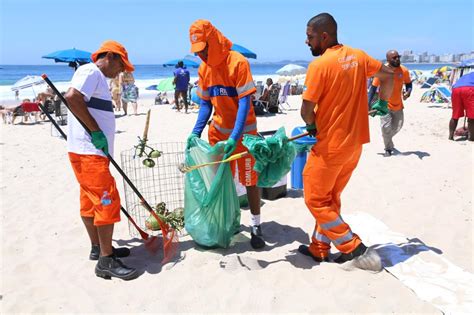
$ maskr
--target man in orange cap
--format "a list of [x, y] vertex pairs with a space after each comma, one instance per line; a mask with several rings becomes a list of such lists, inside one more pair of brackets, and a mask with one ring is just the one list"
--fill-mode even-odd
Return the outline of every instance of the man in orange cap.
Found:
[[368, 77], [375, 75], [381, 82], [381, 101], [372, 107], [377, 109], [379, 114], [387, 113], [387, 100], [391, 93], [393, 82], [392, 76], [393, 71], [362, 51], [337, 43], [337, 23], [329, 13], [322, 13], [309, 20], [306, 31], [307, 37], [306, 43], [310, 48], [313, 56], [322, 56], [310, 63], [306, 78], [301, 115], [307, 126], [307, 130], [317, 138], [317, 142], [312, 148], [303, 173], [304, 196], [306, 205], [316, 220], [315, 227], [310, 246], [301, 245], [298, 249], [300, 253], [311, 257], [318, 262], [329, 261], [330, 244], [333, 243], [341, 254], [334, 262], [342, 263], [353, 260], [356, 267], [373, 270], [381, 270], [381, 260], [375, 251], [367, 248], [340, 215], [341, 203], [340, 196], [359, 160], [363, 144], [369, 142], [368, 112], [366, 82]]
[[[190, 30], [191, 51], [197, 54], [203, 61], [198, 69], [199, 81], [197, 93], [202, 100], [197, 121], [191, 134], [188, 138], [188, 143], [195, 137], [200, 137], [214, 107], [214, 113], [208, 133], [209, 142], [212, 146], [221, 141], [224, 146], [225, 156], [246, 151], [248, 150], [241, 143], [243, 133], [257, 135], [256, 117], [249, 97], [256, 92], [248, 61], [239, 52], [231, 51], [232, 43], [224, 35], [207, 20], [197, 20], [191, 25]], [[257, 175], [253, 168], [255, 161], [250, 155], [232, 163], [231, 167], [234, 173], [236, 163], [238, 167], [239, 181], [246, 187], [251, 213], [251, 245], [254, 249], [263, 248], [265, 244], [260, 227], [260, 197], [257, 185]]]
[[[127, 51], [120, 43], [110, 40], [105, 42], [92, 56], [93, 63], [86, 64], [78, 68], [71, 81], [71, 86], [65, 96], [73, 115], [68, 115], [68, 152], [72, 167], [80, 186], [80, 213], [92, 245], [89, 259], [98, 260], [95, 270], [97, 276], [105, 278], [115, 277], [126, 280], [134, 279], [139, 275], [136, 269], [125, 266], [118, 257], [127, 257], [130, 253], [129, 248], [112, 248], [112, 239], [114, 223], [120, 221], [120, 197], [114, 180], [109, 169], [109, 161], [105, 154], [113, 155], [113, 149], [115, 129], [115, 118], [109, 89], [106, 78], [114, 78], [122, 71], [133, 71], [135, 67], [129, 62]], [[84, 129], [78, 119], [84, 123], [91, 132], [90, 134]]]

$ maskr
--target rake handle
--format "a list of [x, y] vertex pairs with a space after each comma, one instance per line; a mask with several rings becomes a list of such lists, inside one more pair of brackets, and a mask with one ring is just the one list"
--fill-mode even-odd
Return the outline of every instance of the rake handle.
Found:
[[[61, 135], [63, 138], [67, 140], [67, 136], [57, 123], [52, 117], [51, 115], [41, 103], [38, 103], [39, 106], [43, 113], [47, 116], [50, 121], [55, 127]], [[121, 210], [123, 213], [136, 228], [141, 236], [144, 240], [148, 240], [149, 236], [149, 234], [144, 231], [138, 226], [130, 215], [124, 208], [125, 207], [121, 206]]]
[[[149, 203], [145, 200], [143, 196], [116, 162], [109, 153], [104, 153], [107, 157], [111, 163], [139, 198], [141, 202], [145, 207], [155, 218], [160, 225], [161, 226], [165, 224], [162, 221], [153, 210]], [[82, 126], [89, 134], [91, 133], [89, 129], [74, 113], [70, 108], [66, 100], [63, 95], [59, 92], [54, 84], [50, 80], [46, 74], [43, 74], [42, 77], [45, 82], [51, 87], [54, 92], [60, 99], [75, 117]]]
[[149, 109], [147, 113], [147, 115], [145, 127], [143, 135], [143, 141], [146, 143], [148, 139], [147, 136], [148, 138], [148, 132], [150, 120], [151, 109]]
[[[223, 160], [219, 161], [210, 162], [199, 165], [192, 166], [188, 168], [186, 172], [189, 172], [197, 169], [203, 167], [217, 164], [229, 162], [246, 156], [250, 154], [247, 150], [244, 152], [235, 154]], [[309, 131], [301, 134], [288, 138], [288, 141], [292, 141], [309, 135]]]
[[309, 132], [306, 132], [301, 134], [288, 138], [288, 141], [292, 141], [298, 139], [309, 135]]
[[189, 167], [186, 170], [186, 172], [189, 172], [203, 167], [217, 164], [224, 163], [239, 159], [248, 155], [249, 155], [249, 152], [247, 150], [246, 152], [238, 153], [231, 156], [223, 160], [205, 163], [204, 164], [196, 165]]

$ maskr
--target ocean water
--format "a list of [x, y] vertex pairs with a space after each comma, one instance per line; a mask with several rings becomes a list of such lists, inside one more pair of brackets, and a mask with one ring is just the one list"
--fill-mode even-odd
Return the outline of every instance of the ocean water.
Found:
[[[67, 89], [69, 83], [74, 73], [74, 69], [64, 64], [59, 64], [55, 65], [0, 65], [0, 101], [9, 100], [13, 100], [15, 96], [13, 91], [11, 91], [11, 86], [19, 80], [28, 75], [38, 75], [47, 74], [50, 79], [57, 85], [58, 89], [62, 91]], [[159, 81], [173, 75], [174, 67], [164, 67], [161, 65], [136, 65], [136, 69], [134, 75], [141, 93], [157, 93], [145, 91], [145, 87], [159, 83]], [[265, 81], [266, 77], [278, 78], [275, 72], [289, 62], [278, 62], [276, 63], [251, 63], [251, 70], [255, 80]], [[405, 66], [411, 70], [421, 70], [425, 72], [431, 71], [447, 64], [405, 64]], [[47, 85], [42, 85], [20, 91], [20, 98], [32, 98], [36, 94], [44, 90]], [[191, 67], [189, 70], [193, 81], [197, 78], [197, 69]], [[308, 66], [308, 62], [295, 62], [300, 65], [306, 67]]]

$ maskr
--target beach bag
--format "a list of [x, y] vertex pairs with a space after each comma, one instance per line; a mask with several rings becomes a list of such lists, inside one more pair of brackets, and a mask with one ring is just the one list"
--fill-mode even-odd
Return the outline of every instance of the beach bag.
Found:
[[[185, 178], [185, 209], [184, 213], [185, 223], [185, 227], [187, 231], [196, 243], [202, 246], [212, 248], [218, 247], [225, 248], [229, 246], [233, 236], [240, 226], [240, 207], [235, 185], [229, 163], [222, 163], [204, 167], [186, 173]], [[221, 160], [223, 155], [223, 146], [217, 145], [213, 147], [205, 141], [198, 138], [191, 139], [190, 147], [185, 152], [185, 161], [186, 165], [197, 165], [209, 162]]]
[[265, 115], [266, 112], [264, 106], [260, 101], [257, 100], [253, 102], [254, 106], [254, 111], [256, 116], [261, 116]]
[[454, 133], [454, 136], [463, 137], [468, 137], [469, 133], [468, 128], [466, 126], [466, 119], [465, 117], [463, 127], [456, 129]]

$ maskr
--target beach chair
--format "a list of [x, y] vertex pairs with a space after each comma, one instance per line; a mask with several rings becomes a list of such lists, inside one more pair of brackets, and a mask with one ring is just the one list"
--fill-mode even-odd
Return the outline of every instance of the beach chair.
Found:
[[263, 83], [262, 81], [257, 81], [256, 84], [256, 90], [255, 97], [256, 99], [260, 98], [263, 93], [264, 88]]
[[284, 86], [282, 90], [282, 93], [279, 99], [279, 108], [282, 113], [285, 110], [291, 110], [291, 107], [287, 100], [290, 93], [290, 90], [291, 86], [289, 80]]
[[451, 92], [447, 87], [440, 85], [436, 85], [432, 87], [428, 90], [429, 91], [424, 92], [420, 101], [420, 102], [429, 103], [444, 103], [447, 105], [443, 108], [447, 108], [451, 102]]
[[53, 101], [54, 111], [55, 116], [56, 120], [60, 126], [67, 125], [67, 113], [68, 115], [67, 107], [62, 103], [60, 99], [58, 99]]
[[438, 78], [434, 77], [431, 77], [429, 78], [425, 81], [421, 87], [422, 88], [431, 88], [434, 84], [438, 82]]
[[451, 95], [452, 95], [450, 90], [445, 86], [436, 86], [437, 90], [441, 93], [444, 98], [446, 98], [451, 104]]
[[281, 88], [281, 86], [277, 83], [276, 83], [271, 86], [268, 96], [268, 101], [260, 101], [263, 105], [267, 113], [278, 113], [279, 111], [279, 96]]
[[33, 118], [35, 123], [38, 122], [39, 118], [39, 114], [41, 113], [38, 103], [32, 102], [23, 102], [21, 105], [25, 118], [30, 117], [33, 121]]
[[296, 95], [301, 95], [303, 94], [304, 86], [305, 85], [299, 84], [298, 84], [296, 88]]
[[253, 103], [254, 111], [256, 116], [263, 116], [267, 113], [266, 112], [265, 106], [262, 101], [258, 100], [253, 100], [252, 103]]

